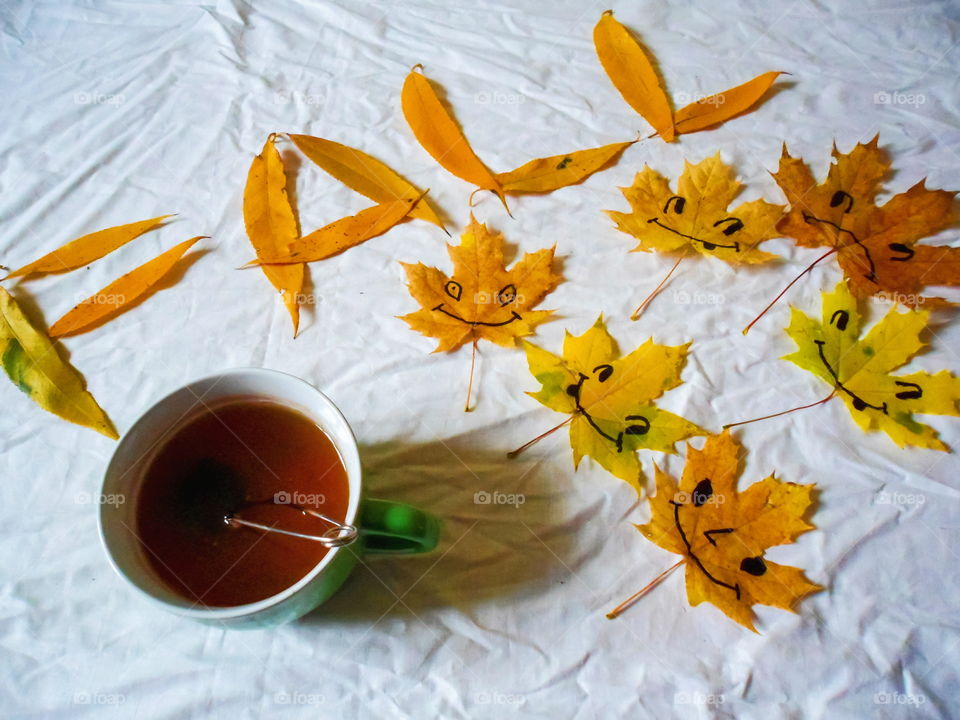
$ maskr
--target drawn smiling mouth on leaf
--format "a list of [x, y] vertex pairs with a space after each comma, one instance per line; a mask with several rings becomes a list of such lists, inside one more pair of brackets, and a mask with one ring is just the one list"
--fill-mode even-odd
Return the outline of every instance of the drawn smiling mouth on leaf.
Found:
[[[711, 251], [719, 248], [730, 249], [740, 253], [740, 242], [734, 241], [730, 244], [726, 244], [709, 241], [681, 232], [661, 222], [659, 218], [655, 217], [646, 221], [685, 239], [701, 244], [705, 250]], [[732, 235], [743, 229], [744, 225], [740, 219], [735, 217], [728, 217], [717, 221], [712, 225], [717, 228], [726, 236]], [[682, 215], [686, 201], [682, 196], [672, 196], [665, 204], [663, 210], [664, 215], [669, 214], [672, 206], [673, 212], [678, 215]]]
[[821, 340], [813, 340], [817, 346], [820, 359], [834, 380], [836, 388], [847, 395], [852, 399], [852, 403], [855, 409], [862, 411], [868, 408], [879, 411], [886, 415], [888, 412], [887, 403], [883, 402], [880, 406], [875, 405], [868, 402], [855, 393], [850, 390], [841, 382], [837, 373], [826, 358], [824, 352], [825, 341]]
[[[806, 211], [802, 211], [802, 217], [805, 223], [810, 224], [818, 223], [834, 228], [838, 234], [848, 234], [853, 243], [862, 249], [870, 271], [863, 274], [871, 282], [877, 283], [876, 266], [869, 248], [851, 231], [832, 221], [818, 217]], [[844, 214], [850, 213], [853, 207], [854, 200], [849, 194], [839, 189], [833, 195], [830, 201], [830, 206], [835, 208], [845, 204]]]
[[[578, 382], [567, 387], [566, 392], [574, 399], [577, 413], [583, 416], [597, 433], [615, 445], [618, 453], [623, 452], [623, 440], [625, 435], [645, 435], [650, 429], [650, 421], [642, 415], [629, 415], [623, 419], [633, 422], [614, 436], [603, 430], [592, 416], [581, 404], [580, 399], [583, 383], [590, 377], [580, 372]], [[597, 375], [597, 380], [602, 383], [609, 379], [613, 372], [613, 367], [607, 363], [596, 367], [592, 372]]]
[[[441, 302], [431, 309], [435, 312], [439, 312], [470, 326], [502, 327], [522, 318], [518, 312], [511, 310], [511, 317], [503, 321], [497, 322], [491, 322], [476, 320], [467, 320], [451, 310], [445, 307], [445, 303]], [[474, 304], [494, 302], [502, 308], [517, 301], [517, 290], [515, 285], [509, 284], [504, 287], [493, 297], [488, 293], [474, 298]], [[463, 288], [461, 284], [454, 280], [449, 280], [444, 286], [444, 292], [455, 301], [459, 302], [462, 296]]]

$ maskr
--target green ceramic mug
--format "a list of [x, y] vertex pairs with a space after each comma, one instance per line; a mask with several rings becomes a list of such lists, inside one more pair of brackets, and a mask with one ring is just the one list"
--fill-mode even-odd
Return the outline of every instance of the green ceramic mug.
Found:
[[[440, 526], [436, 518], [409, 505], [365, 497], [357, 441], [347, 421], [332, 401], [304, 380], [276, 371], [254, 368], [233, 370], [198, 380], [166, 396], [147, 411], [120, 440], [106, 470], [101, 497], [123, 498], [125, 502], [101, 503], [99, 519], [100, 536], [113, 568], [136, 592], [155, 605], [186, 618], [230, 628], [258, 628], [288, 622], [314, 610], [339, 588], [362, 555], [423, 553], [436, 548]], [[309, 573], [282, 592], [257, 602], [233, 607], [206, 607], [180, 597], [152, 572], [144, 548], [134, 532], [138, 492], [145, 471], [165, 438], [214, 404], [239, 395], [264, 397], [288, 406], [311, 418], [331, 439], [339, 452], [349, 479], [349, 502], [344, 522], [360, 528], [359, 539], [348, 545], [330, 549]]]

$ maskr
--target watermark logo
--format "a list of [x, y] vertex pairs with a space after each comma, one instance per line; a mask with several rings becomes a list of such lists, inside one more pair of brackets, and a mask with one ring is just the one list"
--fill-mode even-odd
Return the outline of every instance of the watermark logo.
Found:
[[518, 707], [525, 704], [526, 700], [524, 695], [512, 693], [492, 692], [479, 692], [475, 697], [477, 704], [486, 705], [508, 705]]
[[78, 92], [73, 95], [73, 102], [78, 105], [120, 105], [125, 102], [125, 98], [123, 94], [110, 94], [90, 92]]
[[881, 705], [894, 705], [915, 706], [919, 707], [927, 702], [926, 696], [922, 694], [902, 693], [894, 691], [890, 692], [879, 692], [874, 695], [874, 703]]
[[281, 105], [291, 105], [318, 106], [324, 103], [326, 99], [325, 94], [311, 94], [298, 91], [292, 91], [282, 90], [274, 93], [273, 100], [274, 104]]
[[708, 293], [699, 291], [692, 293], [685, 290], [673, 291], [673, 300], [675, 304], [682, 305], [721, 305], [725, 303], [725, 295], [718, 293]]
[[496, 91], [492, 92], [483, 91], [474, 94], [474, 103], [482, 105], [519, 105], [525, 103], [526, 99], [524, 95], [516, 93], [508, 93]]
[[887, 91], [883, 90], [874, 93], [873, 100], [874, 104], [881, 105], [907, 105], [918, 106], [923, 105], [926, 101], [926, 96], [921, 93], [907, 93], [895, 91]]
[[916, 493], [907, 493], [895, 491], [880, 491], [875, 498], [875, 504], [882, 505], [894, 505], [917, 506], [925, 504], [926, 499], [924, 494]]
[[125, 494], [93, 494], [85, 492], [79, 492], [74, 498], [74, 502], [79, 505], [91, 505], [89, 504], [119, 506], [125, 503]]
[[325, 702], [325, 695], [317, 693], [292, 692], [279, 691], [273, 697], [274, 704], [283, 705], [312, 706], [319, 706]]
[[679, 705], [713, 706], [722, 705], [725, 701], [725, 695], [717, 693], [705, 693], [698, 691], [681, 691], [674, 694], [674, 704]]
[[898, 304], [911, 307], [921, 305], [926, 301], [926, 297], [916, 294], [911, 294], [896, 292], [881, 291], [871, 296], [871, 300], [879, 304]]
[[126, 695], [114, 693], [86, 692], [78, 692], [73, 695], [73, 704], [78, 705], [97, 705], [116, 706], [123, 705], [126, 701]]
[[720, 106], [726, 104], [726, 96], [721, 93], [713, 95], [707, 95], [700, 93], [689, 93], [680, 91], [673, 94], [673, 101], [675, 106], [682, 107], [694, 103], [706, 105]]
[[691, 493], [682, 491], [675, 494], [673, 500], [676, 504], [681, 505], [692, 504], [697, 507], [710, 504], [715, 505], [721, 505], [725, 503], [725, 496], [721, 494], [709, 493], [695, 490]]
[[525, 494], [504, 493], [497, 491], [489, 492], [481, 489], [474, 494], [474, 503], [478, 505], [512, 505], [518, 508], [525, 503]]
[[291, 493], [286, 491], [280, 491], [274, 494], [273, 504], [284, 505], [313, 506], [325, 504], [326, 498], [324, 494], [320, 493], [304, 493], [296, 491]]
[[507, 286], [509, 287], [496, 293], [484, 291], [476, 292], [473, 299], [475, 305], [496, 305], [505, 306], [514, 303], [521, 305], [525, 302], [525, 297], [521, 294], [516, 294], [515, 290], [511, 290], [512, 286]]

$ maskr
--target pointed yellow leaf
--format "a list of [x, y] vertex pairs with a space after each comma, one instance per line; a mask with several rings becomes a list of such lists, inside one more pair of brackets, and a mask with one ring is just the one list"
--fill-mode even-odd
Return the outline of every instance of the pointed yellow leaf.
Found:
[[204, 236], [198, 236], [182, 242], [153, 259], [122, 276], [79, 304], [69, 311], [49, 328], [48, 334], [55, 338], [79, 334], [95, 328], [127, 309], [132, 303], [144, 295], [166, 275], [186, 252], [191, 247]]
[[502, 187], [494, 175], [476, 155], [457, 124], [440, 101], [427, 78], [418, 69], [418, 65], [408, 74], [401, 92], [401, 106], [406, 119], [420, 145], [443, 167], [454, 175], [482, 189], [495, 192], [506, 208], [506, 202]]
[[4, 279], [34, 275], [67, 272], [86, 265], [106, 255], [145, 233], [156, 228], [166, 219], [173, 215], [164, 215], [151, 219], [113, 227], [82, 236], [45, 255], [37, 260], [9, 273]]
[[721, 123], [748, 110], [760, 100], [781, 73], [777, 71], [771, 71], [762, 74], [740, 85], [699, 100], [684, 107], [677, 111], [674, 117], [677, 134], [685, 134], [699, 131]]
[[[243, 208], [246, 231], [258, 256], [278, 255], [287, 251], [289, 247], [299, 236], [297, 221], [286, 192], [286, 177], [281, 158], [274, 144], [274, 135], [269, 135], [260, 155], [253, 158], [245, 187]], [[299, 300], [304, 280], [304, 265], [300, 263], [289, 265], [262, 265], [263, 273], [280, 293], [293, 323], [295, 337], [299, 327]]]
[[15, 385], [44, 409], [66, 420], [91, 428], [112, 439], [117, 439], [118, 435], [111, 421], [87, 390], [82, 376], [72, 366], [62, 359], [49, 337], [31, 325], [13, 297], [4, 289], [0, 287], [0, 356], [5, 371]]
[[795, 542], [799, 535], [814, 527], [803, 519], [811, 503], [813, 486], [783, 482], [771, 476], [752, 485], [742, 492], [737, 491], [741, 447], [728, 431], [709, 437], [701, 451], [688, 446], [688, 456], [680, 484], [657, 467], [657, 494], [649, 498], [651, 521], [636, 528], [649, 540], [669, 551], [682, 555], [686, 571], [686, 586], [689, 603], [694, 606], [706, 601], [712, 603], [734, 620], [755, 632], [753, 606], [758, 603], [791, 611], [802, 598], [823, 588], [807, 580], [801, 569], [772, 563], [763, 556], [769, 547]]
[[627, 141], [550, 157], [533, 160], [514, 170], [496, 175], [506, 194], [543, 193], [578, 183], [616, 159], [621, 153], [636, 141]]
[[629, 105], [650, 123], [664, 141], [671, 142], [675, 136], [673, 114], [666, 94], [654, 67], [644, 50], [625, 27], [614, 18], [611, 10], [605, 11], [594, 29], [594, 44], [600, 61], [611, 81]]
[[253, 263], [265, 266], [318, 261], [330, 257], [386, 232], [406, 217], [418, 203], [422, 195], [414, 198], [402, 198], [368, 208], [354, 215], [345, 217], [331, 223], [291, 243], [285, 252], [274, 254], [263, 254]]
[[[288, 136], [307, 157], [331, 175], [352, 189], [381, 204], [406, 197], [418, 196], [419, 190], [383, 162], [360, 150], [335, 142], [321, 138], [305, 135], [289, 134]], [[430, 222], [444, 230], [444, 224], [425, 198], [411, 211], [410, 216]]]

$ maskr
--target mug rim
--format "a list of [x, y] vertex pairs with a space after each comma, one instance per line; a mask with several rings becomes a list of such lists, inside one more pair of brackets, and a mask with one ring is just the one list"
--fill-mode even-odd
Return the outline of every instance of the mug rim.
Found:
[[[104, 470], [101, 485], [101, 495], [107, 490], [106, 485], [115, 461], [125, 441], [145, 421], [150, 414], [184, 390], [199, 383], [219, 380], [229, 376], [242, 376], [248, 374], [264, 375], [294, 381], [312, 391], [332, 413], [350, 440], [349, 447], [342, 447], [331, 439], [339, 455], [350, 454], [352, 458], [340, 457], [347, 472], [350, 495], [345, 523], [356, 526], [362, 499], [362, 474], [356, 437], [345, 416], [331, 399], [307, 380], [283, 371], [260, 367], [238, 367], [210, 374], [190, 381], [165, 394], [143, 411], [119, 439]], [[98, 514], [98, 534], [109, 563], [113, 569], [129, 587], [154, 605], [180, 616], [204, 621], [233, 619], [249, 617], [278, 606], [312, 583], [331, 564], [341, 551], [350, 551], [360, 538], [349, 545], [330, 548], [315, 566], [295, 583], [280, 592], [257, 601], [240, 605], [221, 607], [194, 606], [183, 607], [156, 597], [131, 579], [119, 565], [107, 541], [105, 533], [105, 514], [110, 508], [101, 504]], [[295, 403], [284, 397], [265, 394], [261, 396], [301, 412], [310, 411], [295, 407]], [[354, 460], [357, 468], [356, 478], [349, 470], [349, 460]], [[319, 425], [318, 419], [311, 415], [310, 419]]]

